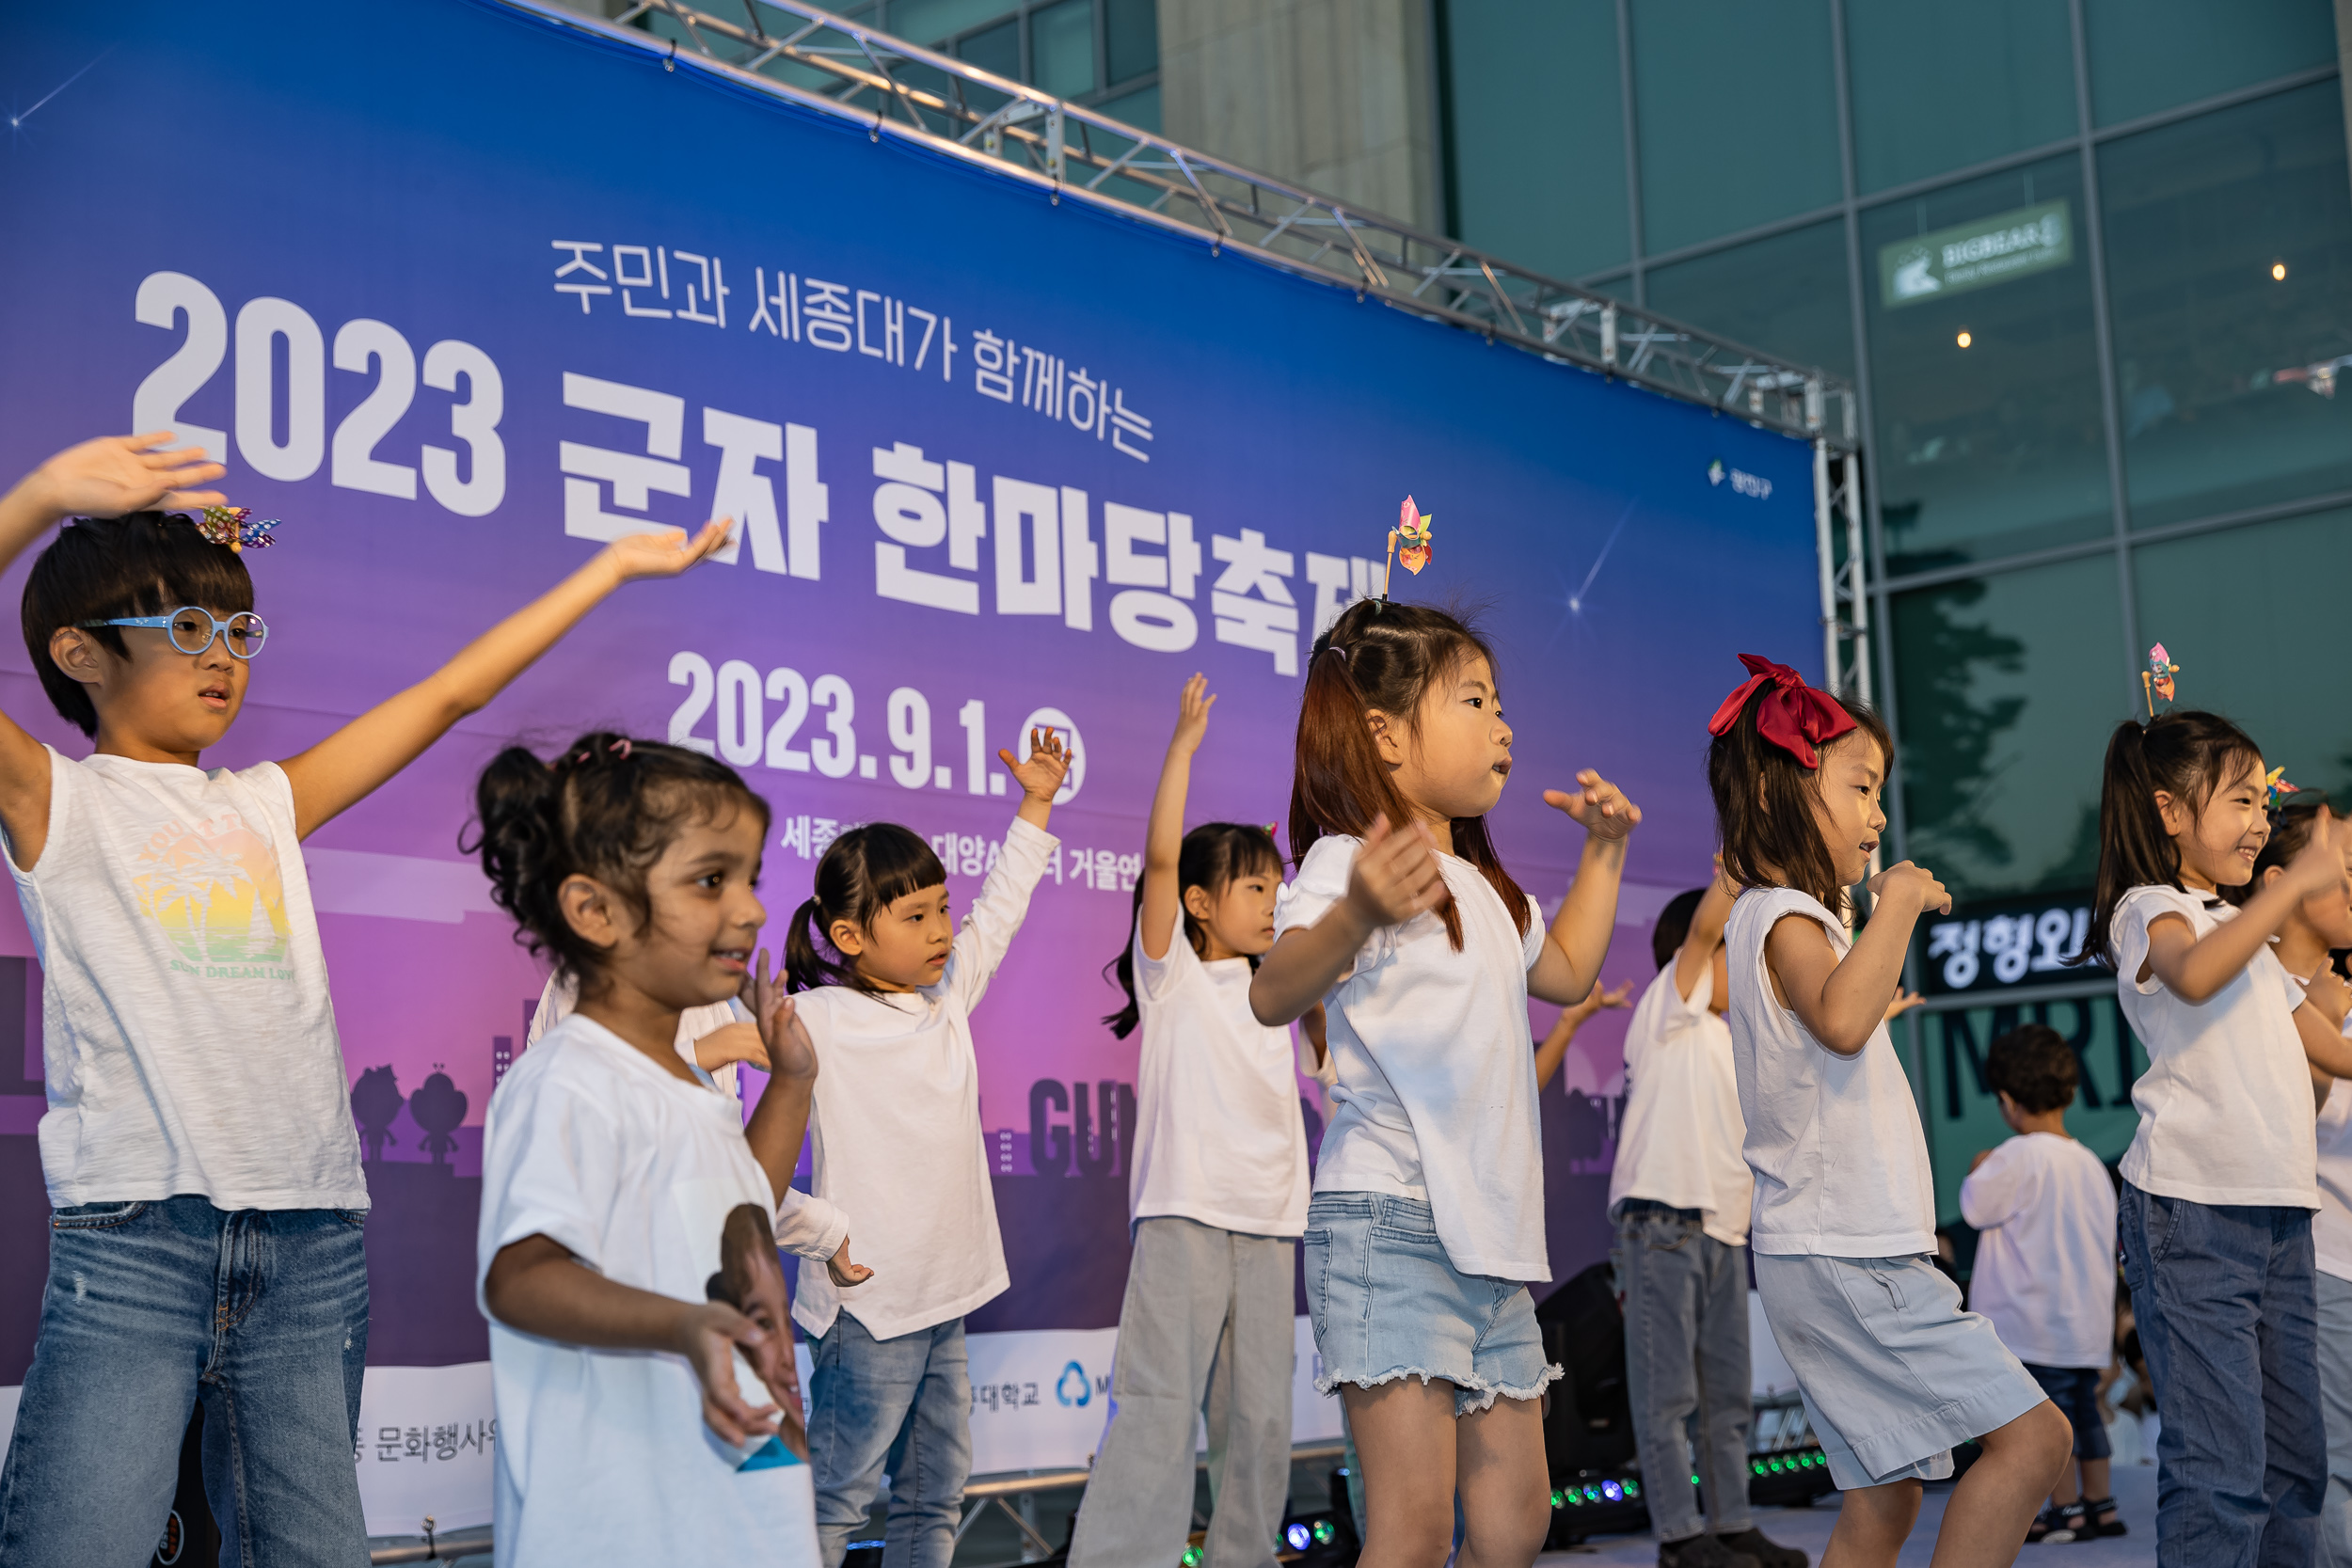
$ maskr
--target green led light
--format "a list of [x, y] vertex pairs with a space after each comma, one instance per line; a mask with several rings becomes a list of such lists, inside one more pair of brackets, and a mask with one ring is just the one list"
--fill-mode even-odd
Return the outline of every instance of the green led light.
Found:
[[1587, 1501], [1597, 1502], [1601, 1499], [1600, 1488], [1597, 1485], [1588, 1485], [1583, 1490], [1583, 1494]]
[[[1761, 1461], [1756, 1461], [1751, 1464], [1754, 1474], [1761, 1476], [1767, 1473], [1765, 1464]], [[1186, 1567], [1191, 1568], [1191, 1564]]]
[[1695, 1473], [1691, 1478], [1692, 1484], [1695, 1486], [1702, 1484], [1701, 1477]]
[[1637, 1481], [1627, 1479], [1623, 1483], [1624, 1491], [1629, 1497], [1640, 1497], [1640, 1486]]
[[1562, 1492], [1555, 1489], [1550, 1495], [1550, 1507], [1556, 1510], [1564, 1506], [1565, 1500]]
[[1201, 1548], [1197, 1546], [1188, 1546], [1182, 1556], [1181, 1560], [1182, 1568], [1200, 1568], [1205, 1555]]
[[1329, 1544], [1335, 1537], [1337, 1531], [1329, 1519], [1318, 1519], [1311, 1525], [1311, 1533], [1318, 1544]]

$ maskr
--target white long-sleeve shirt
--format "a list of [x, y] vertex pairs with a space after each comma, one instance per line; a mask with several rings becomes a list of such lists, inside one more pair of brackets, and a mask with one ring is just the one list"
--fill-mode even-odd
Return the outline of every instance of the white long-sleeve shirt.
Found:
[[[850, 1217], [836, 1206], [787, 1186], [780, 1196], [771, 1223], [780, 1249], [821, 1261], [834, 1256], [850, 1233]], [[691, 1069], [698, 1067], [694, 1046], [701, 1038], [733, 1022], [753, 1022], [749, 1010], [733, 1000], [683, 1010], [674, 1047]], [[560, 971], [548, 980], [526, 1036], [526, 1051], [536, 1046], [548, 1032], [577, 1009], [577, 986], [571, 976]], [[711, 1075], [715, 1085], [739, 1103], [735, 1063]]]
[[810, 1335], [823, 1335], [845, 1309], [877, 1338], [891, 1338], [961, 1317], [1005, 1291], [1009, 1282], [979, 1119], [977, 1068], [969, 1019], [1019, 928], [1057, 838], [1016, 817], [972, 911], [965, 916], [940, 980], [918, 991], [880, 994], [830, 985], [799, 993], [799, 1013], [819, 1054], [812, 1123], [815, 1139], [814, 1192], [820, 1200], [851, 1204], [861, 1216], [857, 1259], [874, 1270], [873, 1278], [847, 1292], [835, 1288], [823, 1266], [803, 1263], [793, 1316]]

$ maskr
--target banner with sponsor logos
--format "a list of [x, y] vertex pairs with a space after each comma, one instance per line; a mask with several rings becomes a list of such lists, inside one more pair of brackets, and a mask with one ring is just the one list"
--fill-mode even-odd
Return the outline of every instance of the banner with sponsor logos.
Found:
[[[621, 593], [487, 710], [307, 847], [373, 1196], [370, 1410], [358, 1454], [379, 1528], [409, 1528], [440, 1482], [444, 1528], [469, 1516], [489, 1417], [472, 1277], [484, 1110], [542, 983], [457, 847], [476, 771], [500, 745], [609, 724], [700, 747], [736, 765], [776, 809], [762, 891], [778, 931], [846, 825], [892, 818], [930, 838], [968, 903], [1017, 802], [995, 752], [1049, 725], [1078, 753], [1053, 822], [1062, 847], [977, 1022], [984, 1124], [1013, 1288], [973, 1315], [975, 1369], [1019, 1359], [976, 1413], [981, 1470], [1086, 1457], [1101, 1417], [1074, 1390], [1101, 1383], [1123, 1281], [1136, 1049], [1100, 1025], [1118, 999], [1100, 974], [1124, 942], [1148, 801], [1184, 678], [1201, 669], [1221, 699], [1194, 774], [1191, 819], [1282, 819], [1302, 660], [1318, 624], [1377, 584], [1384, 536], [1408, 491], [1434, 518], [1435, 562], [1399, 595], [1478, 606], [1498, 649], [1518, 767], [1494, 828], [1515, 874], [1555, 908], [1581, 838], [1539, 792], [1597, 767], [1644, 805], [1611, 975], [1647, 975], [1645, 927], [1665, 899], [1708, 872], [1702, 725], [1750, 650], [1805, 663], [1817, 634], [1808, 453], [1802, 445], [1393, 310], [704, 70], [516, 7], [438, 0], [389, 8], [262, 3], [216, 13], [139, 0], [114, 8], [18, 8], [0, 22], [0, 85], [15, 106], [0, 183], [0, 462], [11, 475], [89, 434], [167, 426], [222, 457], [232, 499], [280, 520], [278, 547], [250, 558], [271, 638], [221, 766], [288, 754], [406, 684], [620, 533], [731, 515], [741, 526], [723, 562]], [[1600, 1258], [1620, 1022], [1593, 1023], [1545, 1100], [1554, 1275]], [[43, 1250], [40, 974], [12, 904], [0, 917], [0, 1232], [19, 1259]], [[20, 1381], [39, 1315], [39, 1269], [0, 1281], [0, 1386]], [[22, 652], [0, 657], [0, 704], [70, 755], [87, 744], [51, 714]], [[1078, 1366], [1059, 1436], [1013, 1435], [1000, 1387], [1057, 1389]], [[191, 966], [236, 936], [185, 925]]]

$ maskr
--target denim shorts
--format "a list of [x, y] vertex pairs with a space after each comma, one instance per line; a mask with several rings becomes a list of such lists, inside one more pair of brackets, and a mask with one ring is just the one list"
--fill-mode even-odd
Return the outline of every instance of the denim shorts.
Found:
[[2079, 1460], [2100, 1460], [2111, 1457], [2111, 1445], [2096, 1394], [2101, 1370], [2085, 1368], [2056, 1368], [2026, 1364], [2026, 1369], [2072, 1424], [2074, 1438], [2073, 1454]]
[[1314, 1383], [1327, 1395], [1343, 1383], [1370, 1387], [1407, 1376], [1453, 1384], [1456, 1417], [1486, 1410], [1500, 1397], [1533, 1401], [1563, 1370], [1547, 1362], [1529, 1291], [1522, 1282], [1460, 1274], [1451, 1265], [1426, 1202], [1366, 1192], [1335, 1192], [1313, 1196], [1303, 1238], [1306, 1289], [1321, 1367]]
[[1829, 1462], [1832, 1482], [1844, 1491], [1906, 1479], [1943, 1480], [1952, 1475], [1951, 1447], [1998, 1429], [2044, 1402], [2043, 1389], [2002, 1344], [1988, 1319], [1962, 1308], [1958, 1288], [1925, 1257], [1853, 1259], [1822, 1256], [1755, 1254], [1753, 1261], [1757, 1290], [1778, 1346], [1796, 1375], [1813, 1432]]

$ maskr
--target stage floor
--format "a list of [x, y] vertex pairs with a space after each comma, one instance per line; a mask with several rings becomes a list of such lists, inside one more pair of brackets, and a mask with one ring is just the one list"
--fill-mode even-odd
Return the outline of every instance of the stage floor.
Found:
[[[2026, 1547], [2018, 1560], [2022, 1568], [2040, 1568], [2046, 1558], [2053, 1568], [2143, 1568], [2154, 1560], [2155, 1467], [2144, 1465], [2117, 1466], [2113, 1474], [2120, 1516], [2130, 1528], [2130, 1536], [2060, 1546]], [[1835, 1494], [1809, 1509], [1769, 1511], [1758, 1515], [1757, 1526], [1776, 1541], [1804, 1550], [1818, 1563], [1838, 1514]], [[1594, 1568], [1594, 1564], [1652, 1567], [1658, 1560], [1654, 1537], [1643, 1535], [1597, 1537], [1577, 1550], [1547, 1553], [1536, 1560], [1547, 1568]], [[1899, 1559], [1900, 1568], [1927, 1568], [1950, 1489], [1933, 1487], [1924, 1497], [1919, 1522]]]

